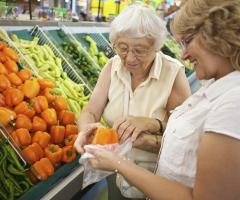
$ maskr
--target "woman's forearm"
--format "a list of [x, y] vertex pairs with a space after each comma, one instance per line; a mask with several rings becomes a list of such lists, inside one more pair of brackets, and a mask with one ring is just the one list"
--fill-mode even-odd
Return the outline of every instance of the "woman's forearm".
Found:
[[80, 131], [84, 130], [87, 124], [92, 123], [98, 122], [100, 120], [98, 119], [97, 118], [94, 113], [90, 112], [87, 108], [84, 108], [81, 113], [78, 121], [78, 127]]
[[135, 186], [140, 190], [148, 197], [152, 200], [180, 200], [182, 199], [187, 200], [191, 200], [193, 199], [192, 194], [192, 189], [173, 181], [170, 181], [167, 179], [153, 174], [147, 170], [136, 165], [130, 161], [122, 159], [118, 162], [117, 167], [118, 172], [126, 178], [128, 182]]

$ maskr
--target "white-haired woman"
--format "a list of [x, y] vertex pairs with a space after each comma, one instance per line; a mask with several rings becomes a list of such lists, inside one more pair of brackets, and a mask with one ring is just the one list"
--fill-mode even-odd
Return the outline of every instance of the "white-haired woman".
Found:
[[[190, 94], [190, 88], [184, 72], [184, 68], [180, 62], [163, 54], [160, 50], [163, 45], [166, 34], [166, 28], [164, 23], [150, 7], [134, 4], [129, 6], [118, 16], [112, 21], [110, 29], [110, 40], [115, 50], [117, 55], [110, 60], [103, 69], [94, 90], [89, 102], [80, 115], [79, 124], [80, 132], [74, 146], [79, 152], [83, 152], [82, 146], [88, 143], [89, 133], [100, 125], [99, 121], [102, 115], [107, 125], [116, 129], [122, 141], [131, 136], [135, 146], [139, 149], [134, 149], [133, 155], [139, 155], [143, 154], [147, 157], [151, 157], [157, 161], [157, 154], [147, 153], [145, 150], [158, 152], [160, 145], [160, 138], [153, 135], [161, 135], [167, 121], [170, 111], [181, 104]], [[109, 189], [109, 199], [117, 199], [115, 193], [115, 198], [111, 197], [111, 189]]]

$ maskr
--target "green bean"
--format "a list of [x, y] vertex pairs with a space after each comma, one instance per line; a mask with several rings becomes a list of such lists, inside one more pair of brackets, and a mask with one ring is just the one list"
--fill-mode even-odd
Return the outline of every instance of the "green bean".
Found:
[[5, 147], [7, 151], [9, 154], [8, 159], [11, 163], [16, 165], [20, 171], [24, 171], [24, 169], [22, 165], [21, 165], [15, 152], [9, 145], [6, 145]]
[[3, 184], [0, 179], [0, 199], [4, 199], [3, 200], [7, 199], [6, 192], [4, 188]]
[[7, 192], [8, 190], [8, 188], [6, 187], [4, 174], [3, 173], [1, 169], [0, 170], [0, 180], [3, 184], [2, 183], [3, 187], [0, 188], [4, 188]]
[[15, 190], [14, 191], [14, 197], [18, 197], [22, 195], [24, 193], [19, 192]]
[[24, 193], [29, 190], [29, 188], [33, 185], [26, 173], [26, 172], [24, 168], [19, 161], [18, 157], [15, 152], [5, 139], [0, 139], [0, 192], [0, 199], [3, 200], [8, 199], [6, 200], [11, 200], [22, 195]]
[[2, 148], [3, 152], [2, 150], [1, 153], [0, 165], [0, 167], [5, 160], [6, 160], [7, 156], [7, 152], [3, 149]]
[[8, 179], [9, 180], [10, 180], [15, 187], [14, 188], [18, 191], [22, 193], [23, 191], [19, 184], [18, 183], [14, 178], [13, 176], [8, 173], [7, 168], [7, 162], [3, 162], [2, 169], [4, 174]]
[[8, 170], [11, 174], [16, 175], [22, 175], [22, 176], [26, 175], [25, 171], [21, 171], [15, 167], [11, 162], [9, 165], [8, 163]]
[[7, 197], [1, 190], [0, 188], [0, 199], [2, 200], [6, 200], [7, 198]]
[[7, 179], [6, 178], [5, 183], [8, 188], [9, 193], [8, 200], [13, 200], [14, 198], [14, 186], [12, 182], [10, 181], [12, 180]]
[[30, 186], [28, 182], [26, 181], [22, 181], [19, 183], [22, 187], [21, 188], [23, 189], [23, 193], [27, 192], [30, 188]]

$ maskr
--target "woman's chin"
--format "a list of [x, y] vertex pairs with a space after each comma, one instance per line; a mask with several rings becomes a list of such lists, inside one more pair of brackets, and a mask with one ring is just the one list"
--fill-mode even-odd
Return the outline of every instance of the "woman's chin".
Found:
[[139, 69], [138, 65], [128, 65], [127, 64], [126, 69], [130, 71], [134, 70], [134, 71], [138, 69]]
[[205, 75], [203, 73], [199, 72], [196, 71], [196, 78], [199, 80], [207, 80]]

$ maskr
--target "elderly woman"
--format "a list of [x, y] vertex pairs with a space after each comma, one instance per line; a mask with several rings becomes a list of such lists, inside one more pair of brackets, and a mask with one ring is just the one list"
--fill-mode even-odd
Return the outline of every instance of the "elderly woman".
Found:
[[[152, 9], [148, 7], [139, 5], [130, 5], [111, 23], [110, 32], [110, 40], [117, 54], [117, 55], [110, 60], [103, 69], [88, 104], [81, 113], [79, 121], [80, 132], [74, 146], [79, 152], [83, 152], [83, 145], [88, 143], [88, 133], [92, 133], [94, 129], [100, 126], [99, 120], [102, 116], [107, 125], [116, 129], [122, 141], [131, 136], [135, 141], [134, 145], [139, 148], [152, 151], [158, 152], [160, 142], [159, 137], [155, 137], [154, 134], [161, 135], [167, 121], [170, 111], [181, 104], [190, 94], [190, 88], [181, 63], [160, 52], [160, 49], [163, 45], [166, 33], [165, 25]], [[157, 159], [157, 154], [149, 153], [145, 151], [134, 149], [132, 153], [132, 157], [145, 156], [155, 163]]]
[[158, 167], [155, 175], [125, 159], [115, 155], [107, 151], [91, 151], [97, 157], [91, 160], [93, 167], [111, 171], [116, 170], [121, 174], [133, 185], [134, 185], [146, 194], [151, 200], [200, 200], [240, 200], [240, 126], [239, 122], [240, 116], [240, 28], [240, 0], [186, 0], [178, 11], [171, 27], [174, 35], [183, 47], [182, 57], [191, 61], [194, 65], [197, 77], [202, 80], [208, 80], [204, 86], [190, 97], [180, 106], [174, 110], [169, 118], [164, 135]]

